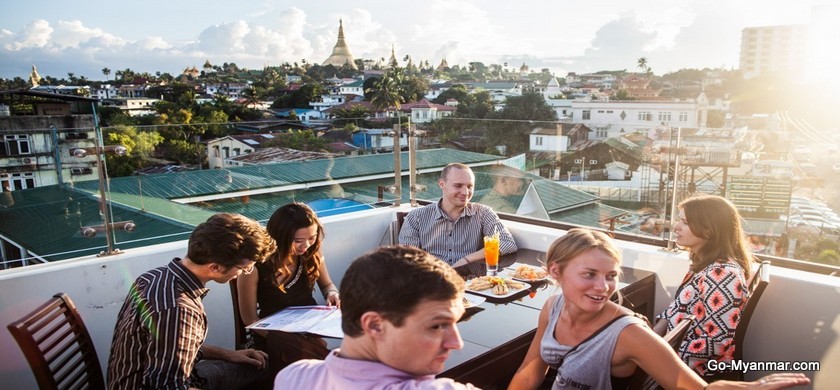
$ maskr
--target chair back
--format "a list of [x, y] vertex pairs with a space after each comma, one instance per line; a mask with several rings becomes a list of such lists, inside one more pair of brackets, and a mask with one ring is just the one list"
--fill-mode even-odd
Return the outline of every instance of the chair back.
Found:
[[30, 313], [7, 326], [26, 358], [34, 374], [40, 389], [65, 389], [75, 388], [105, 389], [105, 384], [98, 357], [94, 345], [86, 327], [76, 307], [68, 295], [64, 293], [57, 293], [48, 301]]
[[770, 272], [770, 261], [763, 261], [756, 270], [755, 274], [751, 277], [747, 287], [750, 292], [750, 296], [741, 313], [740, 319], [735, 331], [734, 338], [735, 347], [734, 356], [734, 360], [742, 360], [743, 356], [743, 345], [745, 336], [748, 329], [751, 318], [758, 304], [763, 293], [769, 284]]
[[237, 279], [234, 278], [228, 282], [231, 292], [232, 303], [235, 334], [235, 343], [236, 349], [242, 349], [247, 348], [249, 341], [249, 333], [245, 326], [241, 316], [238, 299]]
[[[693, 315], [689, 315], [684, 318], [670, 331], [663, 336], [664, 341], [670, 345], [674, 352], [678, 353], [678, 350], [690, 328], [697, 318]], [[651, 377], [639, 366], [632, 376], [629, 388], [633, 389], [654, 390], [661, 388], [655, 380]]]
[[391, 244], [394, 245], [399, 244], [399, 235], [406, 216], [407, 216], [408, 212], [404, 211], [400, 211], [396, 213], [396, 220], [392, 221], [390, 231], [391, 235], [390, 240], [391, 238]]
[[678, 352], [680, 346], [684, 340], [691, 326], [696, 320], [696, 315], [689, 315], [684, 318], [670, 331], [665, 334], [663, 338], [672, 348], [676, 352]]

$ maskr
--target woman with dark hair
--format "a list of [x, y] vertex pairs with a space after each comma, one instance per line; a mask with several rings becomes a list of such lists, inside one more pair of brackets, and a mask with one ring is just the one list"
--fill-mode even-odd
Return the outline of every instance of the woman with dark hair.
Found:
[[[266, 225], [267, 232], [277, 242], [277, 252], [263, 263], [257, 265], [252, 273], [240, 276], [237, 286], [239, 294], [239, 306], [243, 322], [247, 325], [290, 306], [304, 306], [317, 304], [312, 294], [316, 281], [327, 304], [337, 306], [341, 305], [338, 290], [330, 278], [321, 248], [324, 236], [324, 230], [313, 210], [303, 203], [290, 203], [276, 210]], [[261, 348], [263, 340], [259, 337], [255, 337], [256, 346]], [[257, 336], [266, 336], [262, 331], [256, 331]]]
[[661, 335], [669, 331], [688, 315], [696, 315], [696, 320], [678, 351], [681, 358], [701, 376], [711, 375], [706, 366], [709, 359], [727, 363], [733, 359], [735, 346], [733, 336], [749, 294], [746, 281], [750, 274], [753, 259], [748, 249], [741, 223], [741, 218], [733, 204], [726, 199], [718, 196], [702, 195], [687, 199], [680, 203], [678, 220], [674, 227], [677, 245], [688, 250], [691, 262], [689, 270], [675, 294], [675, 300], [659, 317], [654, 330]]

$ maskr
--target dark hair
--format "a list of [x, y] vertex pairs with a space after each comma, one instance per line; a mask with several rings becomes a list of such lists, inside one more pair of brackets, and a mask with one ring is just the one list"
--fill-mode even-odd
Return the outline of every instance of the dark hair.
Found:
[[206, 221], [198, 225], [191, 234], [189, 239], [187, 257], [196, 264], [204, 264], [215, 263], [229, 268], [240, 263], [244, 258], [259, 263], [261, 263], [277, 249], [274, 241], [259, 223], [239, 214], [227, 213], [220, 213], [212, 216]]
[[694, 273], [703, 269], [715, 261], [726, 262], [731, 259], [741, 266], [747, 279], [751, 272], [752, 256], [747, 248], [740, 216], [734, 205], [727, 199], [719, 196], [709, 195], [699, 195], [687, 199], [681, 202], [678, 207], [684, 211], [686, 222], [693, 235], [706, 241], [696, 252], [690, 252], [691, 263], [690, 268]]
[[575, 228], [569, 230], [566, 234], [555, 240], [550, 246], [546, 255], [546, 267], [553, 263], [558, 263], [561, 273], [565, 268], [569, 262], [580, 254], [590, 249], [598, 249], [615, 259], [620, 265], [621, 261], [621, 255], [612, 242], [611, 238], [602, 232], [584, 228]]
[[294, 265], [292, 247], [297, 230], [309, 227], [313, 225], [317, 226], [317, 235], [315, 241], [301, 257], [301, 262], [306, 278], [306, 282], [309, 288], [313, 288], [320, 273], [320, 265], [322, 261], [320, 249], [324, 235], [324, 230], [314, 211], [308, 206], [302, 203], [295, 202], [280, 207], [273, 213], [266, 226], [268, 232], [277, 244], [277, 250], [275, 255], [270, 257], [267, 262], [276, 273], [267, 275], [260, 275], [284, 292], [284, 285], [277, 283], [278, 275], [281, 280], [286, 280], [292, 274]]
[[342, 299], [342, 329], [347, 336], [356, 337], [362, 335], [361, 316], [370, 311], [376, 312], [399, 328], [407, 316], [411, 315], [417, 305], [424, 301], [446, 301], [456, 299], [464, 292], [465, 282], [452, 267], [421, 249], [404, 245], [381, 247], [356, 259], [345, 272], [340, 284], [340, 292]]
[[451, 170], [456, 169], [461, 169], [466, 170], [471, 172], [472, 171], [470, 167], [462, 163], [451, 163], [446, 166], [445, 166], [441, 172], [440, 179], [441, 180], [446, 181], [448, 175]]

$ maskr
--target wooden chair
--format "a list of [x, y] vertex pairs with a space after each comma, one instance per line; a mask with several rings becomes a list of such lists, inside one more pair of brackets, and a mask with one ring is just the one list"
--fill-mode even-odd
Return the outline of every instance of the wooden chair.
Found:
[[235, 343], [236, 349], [243, 349], [250, 348], [252, 339], [251, 341], [250, 333], [246, 327], [242, 319], [239, 306], [238, 298], [237, 279], [233, 279], [229, 281], [229, 285], [231, 292], [233, 311], [235, 335]]
[[[663, 338], [672, 348], [676, 352], [677, 352], [691, 326], [696, 321], [696, 316], [690, 315], [681, 320], [675, 328], [665, 334]], [[657, 382], [639, 367], [636, 370], [632, 377], [629, 388], [634, 389], [654, 390], [660, 388]]]
[[75, 388], [105, 389], [105, 383], [94, 344], [82, 319], [70, 297], [64, 293], [58, 293], [44, 304], [22, 318], [8, 325], [7, 327], [24, 354], [34, 374], [40, 389], [63, 389]]

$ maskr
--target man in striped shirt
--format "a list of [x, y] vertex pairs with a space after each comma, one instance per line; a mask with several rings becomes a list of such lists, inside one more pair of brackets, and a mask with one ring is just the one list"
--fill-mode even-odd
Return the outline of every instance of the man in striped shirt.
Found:
[[207, 320], [202, 301], [208, 290], [205, 286], [207, 282], [227, 283], [242, 273], [250, 273], [257, 262], [261, 262], [277, 250], [274, 241], [257, 222], [237, 214], [220, 213], [212, 216], [205, 222], [197, 226], [190, 236], [186, 258], [173, 260], [168, 265], [148, 271], [140, 276], [131, 287], [117, 319], [108, 366], [108, 388], [113, 389], [185, 389], [189, 388], [218, 389], [234, 389], [253, 385], [261, 380], [270, 384], [270, 374], [266, 367], [267, 357], [264, 352], [250, 349], [235, 351], [203, 344], [207, 334]]
[[492, 236], [497, 231], [500, 236], [500, 255], [516, 252], [517, 247], [512, 236], [493, 210], [485, 205], [470, 202], [474, 192], [475, 177], [470, 167], [460, 163], [451, 163], [444, 168], [438, 181], [443, 196], [438, 202], [411, 211], [405, 218], [399, 236], [400, 244], [415, 246], [428, 252], [456, 268], [484, 259], [483, 246], [483, 236]]

